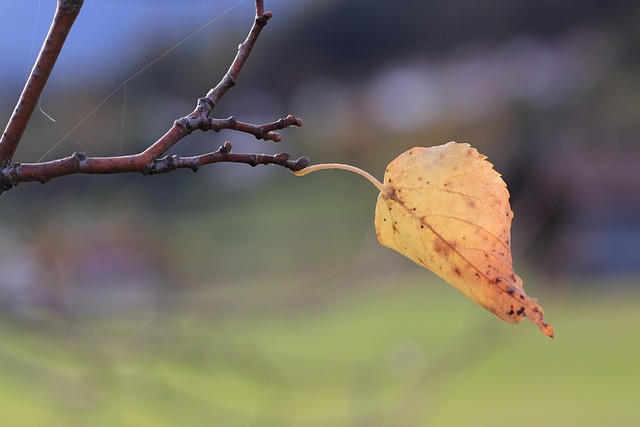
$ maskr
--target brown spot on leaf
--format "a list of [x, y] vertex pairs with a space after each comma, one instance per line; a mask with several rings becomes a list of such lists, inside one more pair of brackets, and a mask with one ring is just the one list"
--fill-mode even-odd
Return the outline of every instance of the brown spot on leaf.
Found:
[[451, 252], [451, 248], [447, 243], [440, 239], [435, 239], [433, 242], [433, 248], [435, 252], [441, 254], [442, 256], [446, 256]]

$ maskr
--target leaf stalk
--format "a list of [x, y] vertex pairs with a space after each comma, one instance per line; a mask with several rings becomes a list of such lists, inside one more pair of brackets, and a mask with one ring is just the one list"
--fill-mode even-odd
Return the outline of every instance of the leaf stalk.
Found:
[[349, 171], [357, 174], [363, 177], [373, 184], [381, 193], [385, 193], [385, 188], [383, 184], [371, 174], [357, 167], [348, 164], [334, 163], [328, 163], [324, 164], [318, 164], [310, 166], [298, 171], [292, 171], [295, 175], [299, 176], [303, 176], [316, 171], [322, 170], [326, 170], [339, 169]]

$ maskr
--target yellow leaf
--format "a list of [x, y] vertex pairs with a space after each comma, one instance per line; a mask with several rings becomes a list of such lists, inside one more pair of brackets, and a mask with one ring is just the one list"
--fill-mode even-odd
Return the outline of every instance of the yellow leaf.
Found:
[[473, 301], [495, 314], [499, 318], [510, 323], [519, 323], [525, 315], [548, 336], [553, 336], [553, 328], [545, 323], [541, 306], [524, 292], [522, 281], [513, 271], [510, 244], [510, 228], [513, 215], [509, 203], [509, 193], [503, 180], [486, 158], [469, 145], [450, 142], [441, 146], [425, 148], [417, 147], [402, 154], [389, 164], [384, 175], [383, 188], [376, 204], [375, 223], [377, 236], [381, 244], [397, 251], [430, 270], [458, 289]]

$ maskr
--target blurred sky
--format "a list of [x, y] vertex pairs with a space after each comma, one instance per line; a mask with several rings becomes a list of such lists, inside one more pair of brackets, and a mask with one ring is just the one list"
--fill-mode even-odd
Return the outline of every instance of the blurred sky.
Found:
[[[254, 2], [250, 0], [184, 0], [180, 1], [162, 0], [86, 0], [80, 15], [61, 54], [66, 59], [60, 63], [55, 73], [73, 74], [77, 78], [86, 71], [82, 64], [102, 65], [112, 72], [123, 62], [130, 60], [140, 47], [154, 37], [164, 37], [178, 43], [201, 27], [207, 25], [207, 35], [216, 35], [230, 24], [247, 26], [253, 16]], [[41, 43], [47, 33], [57, 2], [50, 0], [31, 0], [13, 1], [3, 0], [0, 21], [3, 34], [12, 34], [11, 42], [0, 43], [0, 57], [12, 59], [0, 61], [0, 81], [22, 82], [36, 57]], [[284, 17], [311, 2], [312, 0], [289, 2], [285, 0], [267, 1], [267, 8], [277, 8], [280, 16]]]

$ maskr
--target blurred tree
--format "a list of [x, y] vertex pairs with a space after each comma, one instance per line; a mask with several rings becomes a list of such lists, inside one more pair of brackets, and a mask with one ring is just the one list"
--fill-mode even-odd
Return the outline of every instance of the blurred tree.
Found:
[[594, 24], [612, 26], [621, 31], [637, 33], [636, 19], [640, 11], [640, 5], [623, 0], [595, 0], [591, 1], [571, 0], [562, 2], [527, 0], [498, 0], [479, 2], [437, 0], [433, 1], [403, 0], [392, 2], [363, 2], [355, 0], [317, 2], [306, 14], [279, 32], [274, 44], [290, 46], [287, 50], [276, 50], [260, 60], [268, 67], [275, 67], [294, 52], [300, 67], [282, 69], [276, 76], [281, 85], [289, 85], [310, 73], [335, 75], [351, 80], [359, 80], [383, 64], [420, 55], [445, 55], [460, 46], [477, 44], [494, 45], [519, 36], [554, 37], [572, 28]]

